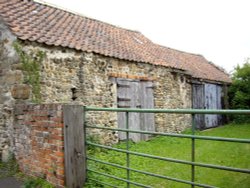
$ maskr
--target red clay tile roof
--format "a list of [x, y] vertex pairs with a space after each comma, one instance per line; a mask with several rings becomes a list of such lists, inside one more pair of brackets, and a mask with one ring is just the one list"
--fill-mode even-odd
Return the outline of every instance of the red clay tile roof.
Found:
[[229, 78], [228, 74], [224, 73], [224, 70], [223, 70], [212, 63], [208, 62], [203, 56], [180, 51], [162, 46], [158, 45], [157, 50], [155, 53], [159, 57], [163, 59], [164, 59], [171, 64], [174, 64], [178, 66], [178, 67], [187, 71], [195, 78], [207, 79], [208, 80], [221, 81], [230, 83], [231, 79]]
[[220, 70], [215, 66], [209, 63], [205, 58], [201, 56], [178, 51], [155, 44], [139, 32], [128, 30], [118, 27], [93, 19], [81, 16], [53, 7], [35, 2], [31, 0], [0, 0], [0, 15], [4, 20], [11, 30], [19, 39], [33, 41], [50, 45], [66, 47], [89, 52], [93, 52], [107, 56], [108, 56], [131, 61], [142, 62], [174, 68], [188, 71], [193, 77], [225, 82], [231, 82], [231, 81], [227, 74]]

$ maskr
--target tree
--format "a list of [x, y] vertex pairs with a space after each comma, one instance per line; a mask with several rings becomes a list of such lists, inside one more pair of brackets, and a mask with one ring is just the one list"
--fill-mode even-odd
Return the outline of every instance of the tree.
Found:
[[[242, 66], [242, 67], [238, 65], [234, 70], [233, 74], [232, 75], [232, 84], [229, 89], [229, 95], [230, 107], [233, 109], [250, 109], [250, 58], [248, 58]], [[250, 122], [250, 118], [249, 115], [247, 116], [234, 116], [234, 120], [238, 121], [246, 121]]]

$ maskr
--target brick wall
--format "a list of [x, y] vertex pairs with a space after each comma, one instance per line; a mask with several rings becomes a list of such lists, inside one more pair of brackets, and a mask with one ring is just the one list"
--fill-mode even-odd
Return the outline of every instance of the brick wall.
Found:
[[22, 172], [28, 175], [34, 176], [41, 177], [45, 179], [57, 187], [64, 187], [65, 180], [64, 171], [64, 153], [63, 130], [63, 120], [62, 105], [58, 104], [44, 104], [42, 105], [17, 105], [14, 112], [15, 117], [14, 130], [14, 152], [18, 163]]

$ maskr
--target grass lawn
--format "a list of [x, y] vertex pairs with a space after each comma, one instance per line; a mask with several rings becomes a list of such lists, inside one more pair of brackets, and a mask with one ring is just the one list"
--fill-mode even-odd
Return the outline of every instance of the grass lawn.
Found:
[[[196, 152], [195, 154], [196, 162], [206, 163], [239, 168], [250, 169], [250, 144], [213, 141], [196, 140]], [[135, 144], [131, 142], [130, 145], [130, 150], [153, 155], [191, 161], [191, 139], [179, 138], [175, 138], [159, 136], [154, 138], [149, 141], [145, 141]], [[135, 169], [142, 170], [156, 174], [182, 179], [189, 180], [191, 179], [191, 165], [180, 164], [142, 157], [130, 155], [130, 167]], [[211, 185], [218, 187], [233, 188], [250, 188], [250, 174], [238, 173], [200, 167], [196, 167], [196, 172], [195, 181], [201, 183]], [[195, 133], [198, 135], [214, 136], [225, 137], [250, 139], [250, 124], [238, 125], [229, 125]], [[144, 175], [139, 173], [131, 172], [131, 181], [137, 182], [157, 188], [181, 188], [190, 187], [190, 185], [185, 184]], [[89, 156], [91, 155], [96, 158], [105, 161], [125, 166], [126, 164], [126, 154], [104, 149], [92, 148], [89, 152]], [[100, 172], [106, 173], [123, 178], [126, 178], [126, 170], [102, 164], [96, 162], [88, 161], [88, 167], [96, 170]], [[126, 187], [126, 183], [99, 175], [93, 173], [89, 173], [89, 177], [120, 187]], [[93, 182], [89, 181], [87, 187], [103, 187]], [[123, 143], [114, 146], [118, 148], [126, 148], [125, 144]], [[184, 133], [189, 134], [190, 130]], [[131, 185], [131, 187], [136, 187], [138, 186]]]

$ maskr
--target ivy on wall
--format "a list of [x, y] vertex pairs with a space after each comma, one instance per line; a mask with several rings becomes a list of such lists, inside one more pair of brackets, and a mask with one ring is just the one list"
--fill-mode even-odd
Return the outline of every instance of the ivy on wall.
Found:
[[41, 101], [41, 94], [40, 75], [40, 66], [42, 62], [45, 57], [46, 53], [39, 50], [30, 51], [29, 53], [25, 52], [20, 44], [17, 41], [13, 43], [13, 45], [16, 51], [20, 58], [20, 61], [22, 65], [22, 69], [24, 72], [24, 78], [23, 82], [26, 84], [29, 84], [32, 88], [32, 101], [36, 103], [40, 103]]

